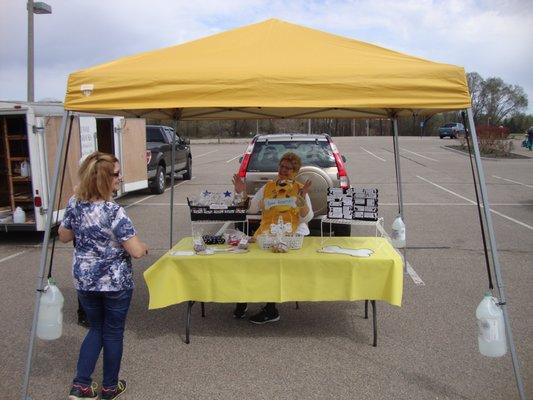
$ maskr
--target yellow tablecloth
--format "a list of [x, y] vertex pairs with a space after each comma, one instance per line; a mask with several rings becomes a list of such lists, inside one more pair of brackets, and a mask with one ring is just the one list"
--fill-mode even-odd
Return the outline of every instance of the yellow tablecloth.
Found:
[[[260, 249], [256, 244], [252, 244], [247, 254], [218, 253], [213, 255], [174, 256], [169, 251], [143, 273], [149, 290], [149, 309], [156, 309], [190, 300], [205, 302], [275, 302], [300, 301], [334, 301], [381, 300], [400, 307], [403, 290], [403, 263], [401, 258], [386, 239], [373, 237], [329, 238], [324, 245], [337, 245], [347, 248], [366, 248], [374, 250], [374, 254], [366, 259], [339, 254], [328, 254], [316, 252], [323, 246], [319, 237], [306, 237], [302, 248], [282, 254]], [[192, 240], [189, 236], [176, 244], [171, 251], [180, 250], [192, 250]]]

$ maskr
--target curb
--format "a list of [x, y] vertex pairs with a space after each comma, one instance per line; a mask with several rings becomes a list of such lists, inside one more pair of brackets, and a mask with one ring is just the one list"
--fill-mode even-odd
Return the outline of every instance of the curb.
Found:
[[[524, 160], [531, 159], [531, 157], [523, 156], [519, 155], [522, 157], [514, 158], [491, 158], [480, 156], [481, 159], [487, 161], [496, 161], [494, 162], [513, 160], [513, 161], [520, 160]], [[460, 154], [466, 157], [468, 157], [468, 153], [445, 146], [439, 146], [443, 149], [454, 152], [458, 154]], [[517, 153], [512, 153], [515, 154]]]

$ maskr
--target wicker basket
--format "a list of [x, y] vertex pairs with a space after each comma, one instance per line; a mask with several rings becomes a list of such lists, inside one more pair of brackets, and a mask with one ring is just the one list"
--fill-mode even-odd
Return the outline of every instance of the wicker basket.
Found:
[[[287, 243], [289, 249], [298, 249], [302, 248], [304, 236], [295, 234], [296, 235], [287, 235], [283, 236], [283, 240]], [[257, 242], [260, 248], [265, 250], [272, 248], [276, 240], [276, 236], [269, 234], [262, 234], [257, 237]]]

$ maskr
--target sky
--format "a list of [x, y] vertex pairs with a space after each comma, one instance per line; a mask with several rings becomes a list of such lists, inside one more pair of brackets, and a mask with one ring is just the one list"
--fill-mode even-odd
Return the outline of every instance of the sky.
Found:
[[[367, 0], [291, 0], [199, 0], [195, 1], [168, 0], [45, 0], [52, 8], [52, 15], [34, 15], [35, 47], [35, 100], [64, 100], [68, 73], [133, 54], [175, 45], [242, 26], [275, 18], [363, 41], [430, 60], [463, 66], [467, 72], [477, 71], [483, 78], [500, 77], [507, 83], [521, 86], [528, 95], [529, 104], [527, 112], [533, 114], [533, 0], [527, 0]], [[27, 91], [27, 21], [26, 0], [0, 0], [0, 100], [25, 100]]]

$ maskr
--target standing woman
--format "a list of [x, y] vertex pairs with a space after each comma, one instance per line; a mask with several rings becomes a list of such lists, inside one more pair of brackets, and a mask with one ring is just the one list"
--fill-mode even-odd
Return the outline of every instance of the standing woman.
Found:
[[118, 379], [123, 349], [124, 328], [134, 286], [133, 281], [131, 257], [139, 258], [147, 254], [148, 248], [138, 237], [131, 220], [126, 214], [124, 208], [113, 202], [113, 193], [117, 191], [122, 179], [119, 162], [115, 156], [95, 151], [83, 161], [78, 172], [80, 182], [68, 203], [62, 224], [59, 229], [59, 239], [65, 243], [75, 239], [73, 266], [74, 283], [78, 293], [78, 299], [86, 312], [90, 328], [81, 346], [77, 367], [77, 371], [69, 396], [69, 400], [96, 399], [98, 385], [91, 378], [102, 347], [103, 349], [103, 375], [101, 399], [109, 400], [118, 398], [126, 389], [126, 381]]

